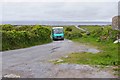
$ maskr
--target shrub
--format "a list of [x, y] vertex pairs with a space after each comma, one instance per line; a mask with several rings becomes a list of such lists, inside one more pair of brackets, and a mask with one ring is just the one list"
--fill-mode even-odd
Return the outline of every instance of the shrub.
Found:
[[65, 32], [65, 37], [68, 39], [73, 39], [82, 37], [82, 34], [80, 32], [76, 33], [69, 32]]
[[32, 32], [33, 34], [38, 36], [40, 40], [45, 41], [45, 40], [49, 40], [50, 39], [51, 31], [48, 29], [44, 27], [40, 26], [36, 26], [32, 28], [34, 29], [31, 30], [31, 34]]
[[19, 26], [15, 27], [15, 30], [18, 31], [32, 31], [30, 30], [34, 27], [33, 26], [27, 25], [22, 25], [24, 26]]
[[9, 31], [13, 30], [14, 28], [15, 27], [9, 24], [4, 24], [6, 25], [2, 25], [2, 30]]
[[[100, 28], [92, 31], [90, 36], [91, 36], [97, 39], [99, 39], [99, 41], [113, 41], [116, 40], [119, 34], [120, 34], [120, 31], [114, 30], [112, 28], [109, 27], [106, 27], [106, 28]], [[98, 41], [98, 40], [97, 41]]]
[[[8, 50], [22, 48], [32, 46], [41, 44], [51, 42], [51, 38], [50, 37], [51, 31], [48, 29], [44, 27], [38, 26], [33, 26], [35, 27], [31, 28], [31, 30], [27, 31], [29, 30], [25, 27], [22, 28], [21, 26], [20, 30], [20, 31], [12, 30], [7, 31], [5, 30], [1, 31], [2, 35], [2, 42], [3, 40], [2, 45], [2, 49], [4, 50]], [[24, 30], [25, 31], [21, 30], [22, 29], [23, 29], [26, 28], [26, 31]]]
[[68, 27], [64, 30], [67, 31], [72, 31], [72, 28]]

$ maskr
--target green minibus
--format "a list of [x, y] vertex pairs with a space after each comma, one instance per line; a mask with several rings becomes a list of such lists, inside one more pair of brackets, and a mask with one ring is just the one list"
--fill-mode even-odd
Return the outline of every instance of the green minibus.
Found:
[[55, 40], [64, 40], [64, 32], [63, 27], [53, 27], [52, 30], [52, 39]]

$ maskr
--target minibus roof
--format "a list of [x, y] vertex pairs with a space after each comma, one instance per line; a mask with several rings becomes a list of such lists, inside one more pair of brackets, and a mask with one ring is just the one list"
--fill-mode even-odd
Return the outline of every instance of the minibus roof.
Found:
[[62, 28], [64, 27], [54, 27], [52, 29]]

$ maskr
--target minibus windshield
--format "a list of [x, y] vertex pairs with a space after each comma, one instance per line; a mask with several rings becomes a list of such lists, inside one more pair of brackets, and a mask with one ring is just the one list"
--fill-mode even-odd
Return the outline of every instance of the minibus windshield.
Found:
[[63, 33], [63, 29], [55, 29], [53, 30], [54, 34], [62, 34]]

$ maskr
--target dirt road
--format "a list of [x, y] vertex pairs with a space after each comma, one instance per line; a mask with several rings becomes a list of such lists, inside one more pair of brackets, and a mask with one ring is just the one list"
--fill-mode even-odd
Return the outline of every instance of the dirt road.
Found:
[[49, 62], [51, 60], [59, 59], [59, 58], [67, 55], [73, 52], [93, 52], [94, 54], [100, 51], [96, 49], [91, 47], [75, 43], [69, 40], [65, 40], [63, 41], [53, 41], [52, 43], [36, 46], [28, 48], [20, 49], [15, 50], [7, 51], [2, 52], [2, 73], [3, 71], [2, 75], [3, 77], [9, 75], [16, 75], [21, 77], [22, 78], [59, 78], [57, 77], [62, 78], [107, 78], [114, 77], [112, 73], [108, 70], [101, 70], [98, 68], [87, 65], [68, 64], [58, 64], [56, 65]]

